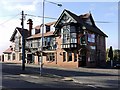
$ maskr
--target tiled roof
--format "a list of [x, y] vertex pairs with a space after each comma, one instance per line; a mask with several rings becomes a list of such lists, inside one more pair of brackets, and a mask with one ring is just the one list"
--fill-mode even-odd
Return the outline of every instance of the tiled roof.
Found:
[[[28, 39], [33, 39], [42, 37], [42, 34], [41, 33], [40, 33], [33, 35], [27, 38]], [[45, 37], [49, 36], [53, 36], [54, 35], [52, 31], [50, 32], [48, 32], [43, 34], [44, 36]]]
[[45, 24], [45, 25], [50, 26], [56, 23], [56, 21], [52, 22], [50, 22]]
[[79, 17], [84, 19], [85, 18], [89, 18], [90, 17], [90, 13], [85, 13], [87, 14], [80, 15]]
[[2, 53], [12, 53], [13, 49], [12, 51], [11, 48], [9, 48]]
[[40, 29], [42, 25], [38, 25], [33, 28], [39, 30]]
[[[50, 26], [54, 24], [55, 24], [56, 21], [52, 22], [50, 22], [45, 24], [45, 25]], [[39, 25], [38, 25], [33, 28], [36, 29], [38, 30], [41, 29], [42, 25], [43, 24]]]

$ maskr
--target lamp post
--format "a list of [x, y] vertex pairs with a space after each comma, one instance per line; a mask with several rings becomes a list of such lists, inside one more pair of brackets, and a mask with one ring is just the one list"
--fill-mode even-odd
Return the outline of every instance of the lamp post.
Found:
[[42, 72], [43, 64], [43, 46], [44, 34], [44, 18], [45, 6], [45, 2], [50, 2], [48, 3], [54, 4], [60, 7], [63, 5], [61, 4], [57, 4], [57, 3], [45, 0], [43, 0], [42, 5], [42, 40], [41, 53], [41, 57], [39, 61], [40, 63], [40, 76], [42, 76]]

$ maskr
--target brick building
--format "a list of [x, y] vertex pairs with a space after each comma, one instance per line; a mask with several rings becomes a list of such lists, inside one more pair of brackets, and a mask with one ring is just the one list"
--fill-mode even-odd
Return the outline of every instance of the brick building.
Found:
[[[106, 57], [106, 43], [105, 38], [108, 36], [100, 30], [95, 24], [94, 20], [91, 14], [92, 13], [88, 13], [83, 15], [77, 15], [67, 10], [64, 10], [56, 22], [53, 22], [45, 24], [44, 38], [43, 47], [43, 61], [44, 65], [66, 67], [90, 67], [103, 66], [105, 65]], [[39, 55], [41, 47], [41, 40], [42, 36], [41, 31], [41, 25], [34, 27], [35, 31], [35, 34], [27, 38], [26, 46], [27, 48], [27, 57], [28, 61], [38, 64], [41, 56]]]

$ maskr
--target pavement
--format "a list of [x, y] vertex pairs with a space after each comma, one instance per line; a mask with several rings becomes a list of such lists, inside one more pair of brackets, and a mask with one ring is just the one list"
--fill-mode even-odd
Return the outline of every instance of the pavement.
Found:
[[[118, 88], [118, 90], [119, 90], [120, 83], [117, 83], [120, 81], [119, 78], [120, 74], [119, 76], [119, 70], [117, 69], [109, 69], [93, 68], [81, 68], [83, 67], [77, 68], [73, 68], [69, 69], [69, 68], [56, 67], [44, 66], [43, 69], [43, 73], [41, 73], [45, 76], [46, 75], [50, 77], [60, 78], [64, 81], [70, 81], [78, 83], [82, 85], [86, 85], [87, 86], [96, 88], [100, 87], [105, 88]], [[25, 77], [26, 77], [26, 76], [30, 78], [32, 77], [33, 78], [37, 78], [35, 79], [39, 78], [39, 67], [41, 66], [37, 65], [31, 64], [26, 64], [26, 73], [21, 74], [20, 76]], [[33, 68], [35, 69], [31, 71], [31, 68]], [[15, 64], [18, 65], [22, 65], [20, 64]]]

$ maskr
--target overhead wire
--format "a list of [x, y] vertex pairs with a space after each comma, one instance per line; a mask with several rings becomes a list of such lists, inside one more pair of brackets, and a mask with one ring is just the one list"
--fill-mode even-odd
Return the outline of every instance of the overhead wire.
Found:
[[0, 24], [1, 25], [3, 25], [8, 22], [14, 19], [15, 18], [19, 15], [20, 15], [20, 13], [7, 20], [1, 23]]
[[[7, 20], [1, 23], [0, 24], [1, 25], [3, 25], [8, 22], [12, 20], [18, 16], [19, 15], [21, 15], [21, 13], [18, 14]], [[94, 21], [97, 23], [106, 23], [104, 24], [111, 23], [116, 23], [118, 22], [114, 22], [102, 21]], [[26, 16], [36, 17], [43, 18], [43, 16], [39, 16], [28, 14], [23, 14]], [[53, 19], [57, 20], [57, 18], [49, 17], [45, 16], [44, 18]], [[8, 16], [4, 16], [2, 17], [6, 17]]]
[[[43, 16], [38, 16], [29, 14], [25, 14], [25, 15], [33, 17], [36, 17], [43, 18]], [[45, 16], [44, 18], [52, 19], [56, 19], [58, 18], [49, 17]]]

